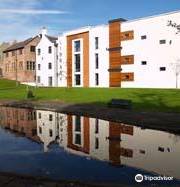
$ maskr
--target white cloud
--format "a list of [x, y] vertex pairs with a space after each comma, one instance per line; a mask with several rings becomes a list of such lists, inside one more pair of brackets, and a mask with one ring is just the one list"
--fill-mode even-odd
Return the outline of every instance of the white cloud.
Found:
[[67, 11], [55, 10], [48, 10], [38, 9], [40, 10], [36, 9], [0, 9], [0, 13], [3, 14], [7, 13], [8, 14], [65, 14], [69, 13]]

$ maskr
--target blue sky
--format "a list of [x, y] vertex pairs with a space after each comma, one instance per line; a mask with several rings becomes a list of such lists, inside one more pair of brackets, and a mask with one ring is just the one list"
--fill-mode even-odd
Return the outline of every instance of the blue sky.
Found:
[[40, 29], [44, 26], [48, 28], [49, 34], [53, 35], [57, 35], [62, 32], [67, 30], [84, 26], [89, 25], [105, 24], [110, 19], [122, 17], [122, 18], [131, 19], [158, 14], [171, 11], [180, 10], [180, 0], [0, 0], [0, 42], [5, 41], [10, 41], [15, 39], [20, 40], [26, 39], [28, 37], [33, 36], [39, 33]]

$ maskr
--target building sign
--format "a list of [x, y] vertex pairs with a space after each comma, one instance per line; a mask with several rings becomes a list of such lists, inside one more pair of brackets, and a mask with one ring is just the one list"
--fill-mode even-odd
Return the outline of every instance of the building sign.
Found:
[[178, 24], [172, 21], [173, 20], [168, 20], [168, 22], [167, 26], [169, 26], [175, 28], [177, 30], [176, 34], [180, 33], [180, 24]]

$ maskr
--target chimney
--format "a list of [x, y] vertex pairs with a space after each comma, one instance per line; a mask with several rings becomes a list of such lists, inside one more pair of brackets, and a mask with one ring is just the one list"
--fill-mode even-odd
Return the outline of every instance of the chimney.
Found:
[[47, 35], [47, 31], [46, 27], [43, 27], [41, 31], [41, 34], [42, 36]]

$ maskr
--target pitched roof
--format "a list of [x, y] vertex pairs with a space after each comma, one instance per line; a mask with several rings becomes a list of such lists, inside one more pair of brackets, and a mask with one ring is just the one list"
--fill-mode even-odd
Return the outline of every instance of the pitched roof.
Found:
[[10, 46], [3, 51], [3, 53], [15, 50], [24, 48], [27, 44], [37, 37], [37, 36], [29, 38], [28, 39], [14, 44]]
[[56, 40], [59, 38], [51, 36], [47, 35], [46, 36], [52, 43], [56, 43]]

